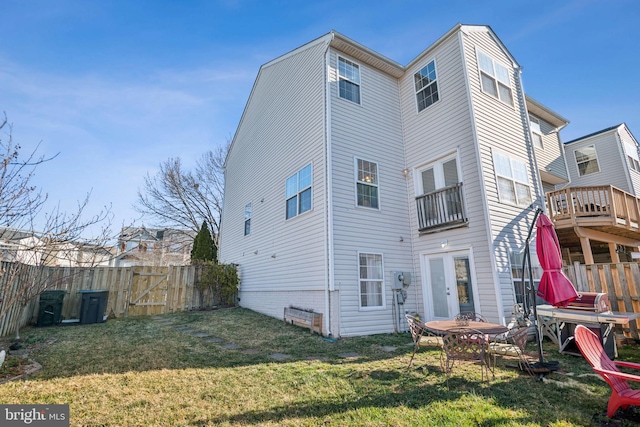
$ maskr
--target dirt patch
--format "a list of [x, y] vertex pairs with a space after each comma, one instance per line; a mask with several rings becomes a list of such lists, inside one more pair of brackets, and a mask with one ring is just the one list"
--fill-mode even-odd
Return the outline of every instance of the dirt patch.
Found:
[[34, 353], [57, 341], [53, 338], [43, 340], [32, 340], [20, 341], [20, 348], [14, 351], [9, 351], [9, 348], [13, 342], [6, 339], [0, 340], [0, 349], [5, 349], [7, 353], [5, 361], [0, 370], [0, 384], [10, 381], [21, 379], [36, 372], [43, 367], [30, 357]]

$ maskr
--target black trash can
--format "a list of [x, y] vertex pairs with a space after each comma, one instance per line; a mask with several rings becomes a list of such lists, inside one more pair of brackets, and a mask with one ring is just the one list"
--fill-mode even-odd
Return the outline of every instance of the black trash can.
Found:
[[48, 290], [40, 294], [39, 303], [39, 310], [37, 322], [38, 327], [57, 325], [61, 323], [62, 319], [62, 311], [64, 299], [66, 292], [65, 290]]
[[104, 322], [104, 315], [105, 315], [108, 297], [108, 290], [81, 290], [80, 292], [82, 297], [80, 317], [80, 324], [87, 324]]

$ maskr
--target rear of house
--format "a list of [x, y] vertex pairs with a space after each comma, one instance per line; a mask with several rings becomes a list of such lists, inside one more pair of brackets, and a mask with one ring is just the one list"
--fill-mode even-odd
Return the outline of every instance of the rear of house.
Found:
[[[504, 322], [517, 298], [514, 286], [512, 263], [519, 258], [533, 215], [532, 205], [544, 205], [519, 65], [489, 27], [457, 25], [404, 67], [334, 31], [262, 66], [227, 157], [225, 199], [220, 236], [220, 261], [239, 264], [242, 279], [239, 304], [280, 319], [289, 304], [323, 313], [323, 334], [338, 336], [362, 335], [405, 330], [404, 314], [414, 312], [427, 319], [449, 318], [461, 311], [478, 311], [493, 321]], [[566, 179], [557, 172], [554, 179]]]

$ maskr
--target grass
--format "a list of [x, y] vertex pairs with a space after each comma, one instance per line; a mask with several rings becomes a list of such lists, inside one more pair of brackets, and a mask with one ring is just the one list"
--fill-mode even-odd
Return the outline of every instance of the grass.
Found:
[[[23, 332], [25, 341], [49, 344], [37, 346], [30, 356], [43, 365], [42, 370], [24, 380], [0, 384], [0, 404], [69, 403], [72, 425], [93, 426], [220, 426], [258, 425], [317, 426], [569, 426], [634, 425], [639, 420], [634, 411], [618, 416], [611, 425], [604, 417], [609, 390], [581, 358], [556, 354], [554, 344], [544, 343], [548, 358], [561, 361], [562, 372], [549, 375], [544, 383], [503, 365], [497, 367], [495, 380], [481, 382], [479, 366], [473, 365], [456, 366], [447, 386], [445, 375], [440, 372], [438, 351], [421, 349], [410, 369], [407, 364], [412, 348], [409, 334], [404, 333], [342, 339], [332, 342], [308, 331], [244, 309], [231, 309], [218, 311], [181, 313], [163, 316], [161, 321], [147, 317], [111, 320], [102, 324], [29, 329]], [[220, 343], [208, 342], [176, 329], [171, 325], [182, 325], [238, 345], [238, 349], [223, 349]], [[621, 359], [639, 360], [640, 350], [636, 345], [621, 349]], [[269, 356], [277, 353], [291, 356], [278, 362]], [[396, 347], [395, 351], [384, 351], [386, 346]]]

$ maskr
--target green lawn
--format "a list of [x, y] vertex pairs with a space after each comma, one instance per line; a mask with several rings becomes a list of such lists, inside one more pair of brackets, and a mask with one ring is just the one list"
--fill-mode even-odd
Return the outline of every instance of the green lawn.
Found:
[[[22, 338], [38, 348], [30, 356], [44, 366], [42, 370], [26, 379], [0, 385], [0, 403], [66, 403], [70, 405], [71, 425], [146, 426], [261, 425], [316, 426], [568, 426], [637, 425], [640, 416], [633, 410], [608, 423], [604, 417], [609, 389], [580, 357], [557, 355], [552, 344], [544, 343], [549, 359], [561, 361], [562, 372], [548, 375], [543, 383], [501, 363], [493, 380], [482, 383], [477, 365], [456, 366], [447, 388], [446, 376], [440, 371], [438, 351], [421, 349], [410, 368], [406, 367], [412, 348], [408, 333], [328, 340], [307, 331], [241, 308], [218, 311], [183, 313], [164, 316], [159, 320], [146, 317], [111, 320], [102, 324], [25, 329]], [[185, 325], [197, 332], [208, 333], [224, 342], [209, 342], [176, 329], [172, 325]], [[621, 348], [621, 359], [640, 360], [640, 350], [634, 345]], [[278, 361], [269, 356], [285, 353], [288, 357]], [[239, 348], [225, 349], [220, 345], [236, 343]]]

